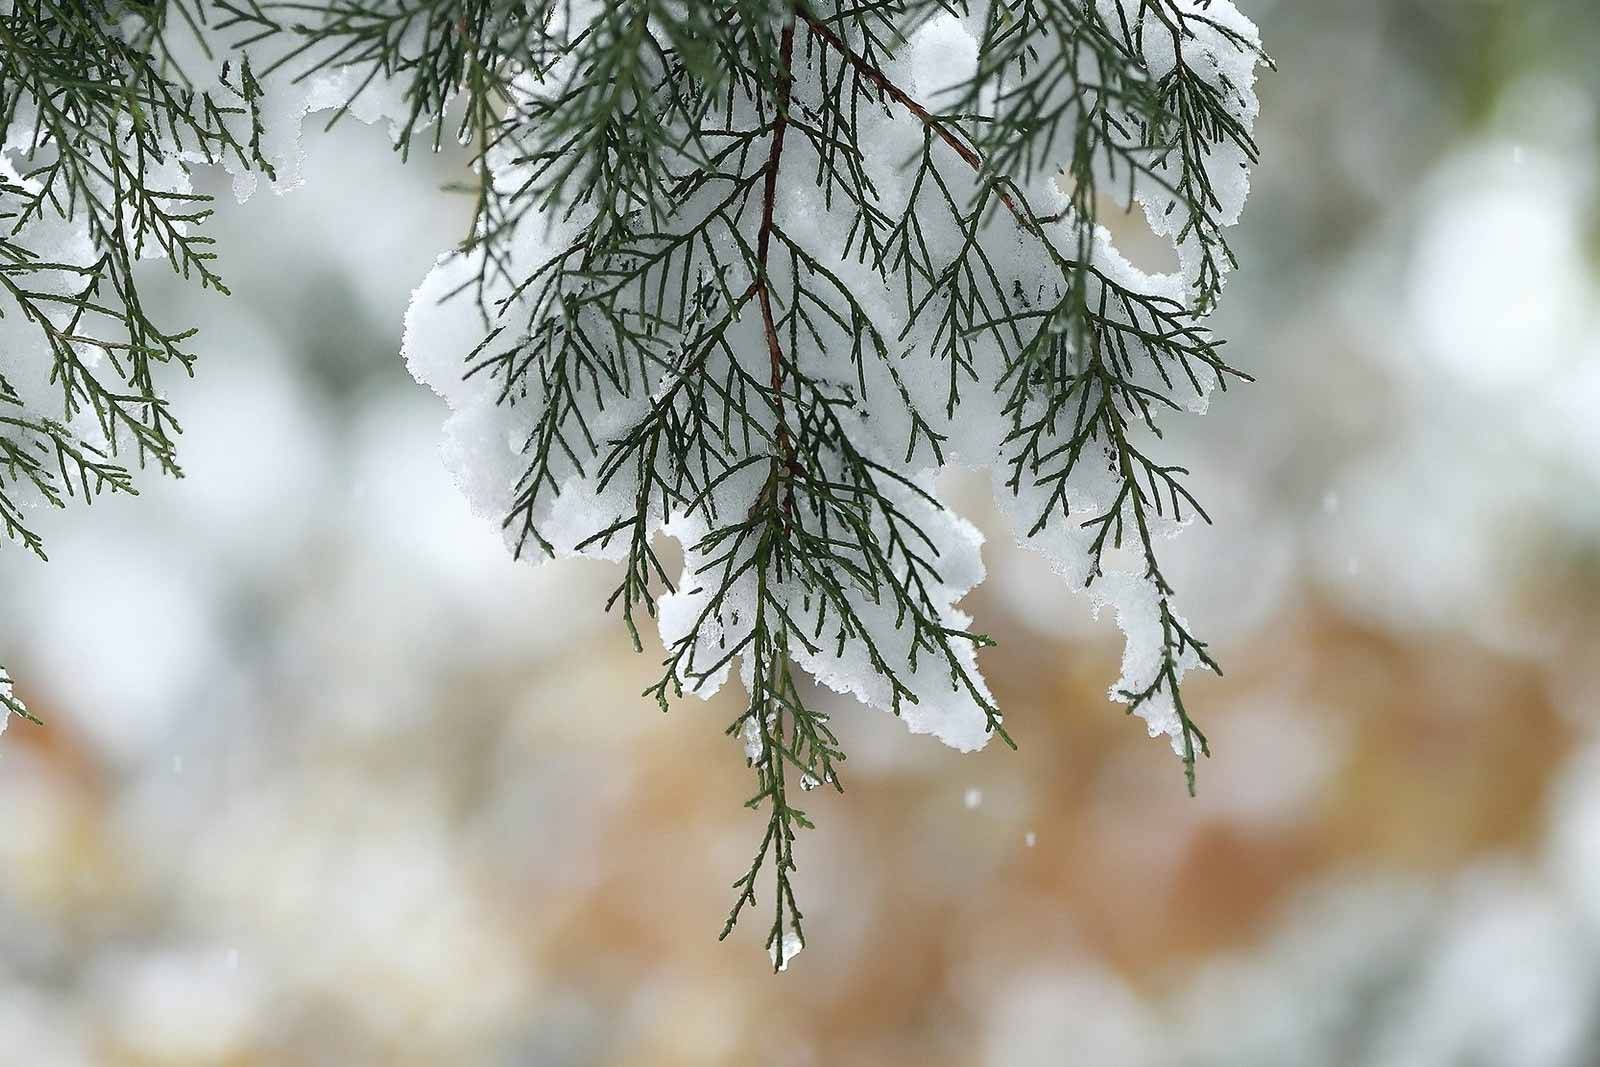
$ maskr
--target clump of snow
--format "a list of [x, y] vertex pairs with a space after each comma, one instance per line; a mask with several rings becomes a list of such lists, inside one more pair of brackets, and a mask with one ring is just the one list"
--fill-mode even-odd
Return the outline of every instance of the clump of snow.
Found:
[[978, 72], [978, 43], [971, 32], [957, 19], [947, 15], [931, 19], [912, 36], [910, 54], [907, 60], [916, 92], [936, 105], [944, 95], [968, 82]]

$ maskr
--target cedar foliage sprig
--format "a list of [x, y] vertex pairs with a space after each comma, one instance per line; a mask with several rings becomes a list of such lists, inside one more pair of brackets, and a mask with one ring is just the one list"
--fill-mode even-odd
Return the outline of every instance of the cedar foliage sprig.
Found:
[[[468, 265], [455, 294], [479, 301], [485, 329], [461, 369], [521, 418], [523, 464], [504, 519], [516, 553], [601, 552], [624, 562], [611, 599], [640, 649], [640, 623], [666, 595], [689, 612], [667, 636], [662, 676], [646, 691], [662, 704], [741, 669], [748, 701], [729, 731], [743, 740], [769, 824], [722, 932], [727, 936], [772, 867], [774, 966], [804, 937], [792, 882], [794, 834], [812, 823], [791, 801], [790, 783], [839, 785], [840, 743], [796, 683], [793, 667], [851, 655], [896, 715], [926, 699], [929, 672], [981, 714], [985, 730], [1012, 742], [972, 658], [989, 641], [953, 612], [946, 584], [945, 508], [918, 473], [946, 463], [952, 424], [990, 393], [1008, 428], [1000, 445], [1005, 488], [1029, 509], [1021, 534], [1084, 530], [1084, 583], [1104, 577], [1109, 553], [1131, 548], [1155, 597], [1161, 654], [1149, 683], [1119, 692], [1131, 711], [1170, 701], [1189, 785], [1206, 742], [1179, 693], [1184, 669], [1218, 664], [1177, 613], [1156, 549], [1162, 529], [1205, 512], [1186, 487], [1186, 468], [1157, 456], [1159, 414], [1239, 378], [1202, 322], [1234, 261], [1210, 159], [1226, 148], [1247, 165], [1257, 156], [1235, 86], [1185, 57], [1209, 41], [1261, 59], [1253, 38], [1212, 15], [1210, 0], [997, 0], [969, 11], [959, 0], [615, 0], [252, 0], [70, 7], [39, 0], [5, 17], [2, 102], [40, 100], [41, 159], [16, 214], [83, 211], [102, 259], [85, 278], [66, 333], [26, 289], [11, 287], [19, 308], [49, 336], [70, 417], [87, 407], [102, 421], [108, 456], [53, 422], [12, 420], [24, 434], [0, 434], [0, 468], [58, 503], [61, 490], [133, 491], [115, 450], [124, 441], [174, 474], [173, 423], [153, 385], [153, 364], [191, 365], [186, 332], [162, 333], [144, 315], [130, 267], [148, 241], [177, 269], [218, 290], [200, 199], [151, 189], [147, 170], [175, 151], [262, 168], [258, 104], [263, 82], [297, 84], [338, 69], [355, 95], [377, 85], [402, 100], [392, 125], [401, 155], [454, 139], [471, 153], [472, 226], [458, 251]], [[1098, 227], [1103, 200], [1129, 207], [1136, 196], [1186, 250], [1189, 278], [1183, 294], [1135, 285], [1106, 261]], [[977, 17], [978, 64], [968, 80], [932, 97], [912, 92], [895, 66], [920, 26], [943, 14]], [[160, 42], [176, 20], [214, 40], [239, 74], [228, 106], [187, 89]], [[899, 163], [904, 195], [888, 195], [870, 140], [886, 115], [914, 128], [920, 144]], [[842, 247], [822, 255], [778, 207], [797, 188], [844, 225]], [[580, 482], [616, 513], [574, 538], [562, 526], [559, 496]], [[688, 561], [681, 583], [670, 578], [651, 539], [667, 521], [683, 534]], [[912, 343], [925, 343], [938, 369], [939, 401], [931, 405], [903, 362]], [[886, 404], [903, 413], [904, 437], [880, 448], [863, 427]], [[86, 344], [105, 353], [127, 389], [101, 389], [80, 357]], [[1096, 513], [1082, 514], [1073, 488], [1091, 472], [1115, 487]], [[8, 247], [0, 280], [60, 268]], [[1054, 174], [1066, 204], [1046, 215], [1032, 204], [1040, 175]], [[120, 322], [126, 340], [84, 340], [78, 318]], [[1047, 266], [1047, 282], [1023, 286], [1015, 248]], [[0, 494], [6, 533], [43, 550]], [[67, 51], [101, 56], [92, 80], [66, 69]], [[1156, 70], [1146, 35], [1165, 35], [1173, 61]], [[884, 299], [862, 293], [863, 275], [882, 283]]]
[[[230, 157], [243, 167], [269, 167], [256, 146], [236, 138], [229, 120], [256, 112], [258, 88], [245, 59], [227, 99], [196, 90], [172, 60], [169, 35], [175, 22], [184, 33], [199, 33], [201, 9], [188, 3], [67, 3], [56, 0], [16, 0], [0, 16], [0, 113], [16, 175], [0, 183], [0, 314], [23, 322], [42, 339], [60, 406], [51, 414], [26, 410], [14, 384], [0, 373], [0, 502], [4, 532], [43, 558], [43, 540], [28, 523], [10, 488], [25, 483], [47, 502], [61, 507], [69, 496], [137, 491], [123, 456], [180, 476], [175, 447], [179, 427], [156, 384], [162, 365], [193, 372], [192, 329], [162, 327], [141, 297], [137, 263], [156, 256], [202, 288], [227, 293], [204, 224], [211, 214], [210, 197], [172, 188], [173, 178], [194, 160], [210, 163]], [[51, 224], [77, 224], [86, 240], [83, 257], [62, 262], [59, 247], [41, 246], [34, 239]], [[87, 436], [71, 424], [86, 417], [97, 433]]]
[[[160, 374], [168, 367], [193, 372], [192, 329], [164, 325], [142, 297], [139, 260], [157, 258], [201, 288], [227, 293], [204, 225], [211, 213], [209, 197], [187, 191], [180, 179], [191, 162], [234, 161], [240, 168], [271, 171], [256, 142], [235, 135], [236, 123], [255, 119], [260, 90], [246, 59], [223, 64], [218, 92], [197, 89], [174, 60], [175, 38], [192, 45], [203, 31], [204, 10], [198, 0], [138, 3], [107, 0], [12, 0], [0, 14], [0, 126], [5, 136], [7, 173], [0, 181], [0, 323], [8, 324], [5, 359], [0, 364], [0, 532], [43, 560], [45, 541], [27, 514], [25, 500], [63, 507], [70, 498], [136, 492], [132, 465], [181, 476], [175, 446], [180, 427], [161, 393]], [[47, 383], [50, 402], [18, 392], [23, 376]], [[25, 715], [20, 700], [7, 696], [8, 711]]]

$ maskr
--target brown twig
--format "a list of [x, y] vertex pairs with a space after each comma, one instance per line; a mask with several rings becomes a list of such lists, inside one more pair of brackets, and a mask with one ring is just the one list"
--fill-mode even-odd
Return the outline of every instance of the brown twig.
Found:
[[[788, 122], [792, 79], [791, 70], [795, 25], [792, 17], [782, 31], [780, 42], [780, 78], [775, 97], [776, 116], [765, 171], [761, 221], [757, 239], [757, 276], [755, 282], [770, 357], [771, 383], [777, 419], [776, 435], [780, 453], [774, 463], [781, 463], [784, 473], [792, 473], [795, 463], [793, 444], [785, 420], [783, 393], [783, 353], [770, 295], [768, 258], [773, 227], [777, 182]], [[786, 493], [785, 510], [792, 507], [792, 494]]]
[[[985, 163], [978, 151], [955, 134], [949, 127], [934, 116], [919, 102], [894, 83], [875, 65], [849, 48], [846, 42], [832, 28], [800, 4], [795, 9], [811, 30], [881, 92], [905, 108], [946, 144], [979, 175], [986, 173]], [[995, 191], [1000, 200], [1026, 229], [1033, 230], [1031, 214], [1025, 211], [1008, 190], [997, 183]]]
[[[811, 31], [885, 95], [902, 106], [951, 149], [980, 176], [987, 176], [992, 183], [996, 196], [1009, 211], [1023, 230], [1040, 240], [1049, 254], [1062, 269], [1086, 271], [1120, 292], [1122, 288], [1091, 262], [1082, 261], [1062, 253], [1043, 229], [1044, 225], [1060, 221], [1066, 216], [1065, 211], [1048, 216], [1036, 216], [1027, 204], [1025, 197], [1009, 177], [989, 170], [981, 154], [953, 131], [949, 125], [929, 112], [913, 97], [894, 83], [873, 63], [853, 50], [833, 28], [814, 14], [800, 1], [794, 6], [798, 17], [804, 20]], [[1148, 298], [1136, 298], [1148, 304]]]

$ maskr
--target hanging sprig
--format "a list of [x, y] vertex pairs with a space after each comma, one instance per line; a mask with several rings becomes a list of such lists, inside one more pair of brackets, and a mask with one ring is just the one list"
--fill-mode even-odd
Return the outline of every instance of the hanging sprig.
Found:
[[211, 213], [208, 197], [190, 191], [186, 171], [191, 162], [227, 162], [246, 169], [265, 164], [257, 143], [235, 131], [256, 122], [257, 85], [246, 62], [224, 69], [214, 92], [197, 88], [175, 62], [173, 32], [198, 43], [203, 11], [193, 4], [57, 3], [52, 0], [18, 0], [0, 14], [0, 122], [4, 123], [7, 178], [0, 182], [0, 319], [10, 323], [8, 359], [0, 383], [0, 519], [6, 534], [43, 558], [43, 540], [24, 517], [24, 501], [62, 505], [72, 496], [136, 491], [127, 460], [177, 476], [177, 423], [157, 383], [162, 367], [193, 371], [192, 328], [161, 325], [140, 292], [139, 261], [159, 257], [183, 278], [225, 295], [211, 239], [201, 232]]
[[[193, 328], [164, 324], [142, 295], [140, 261], [158, 259], [200, 288], [226, 294], [211, 241], [202, 231], [211, 213], [209, 198], [191, 191], [186, 169], [194, 163], [272, 170], [260, 149], [259, 87], [246, 61], [205, 60], [200, 86], [183, 70], [179, 56], [205, 55], [203, 6], [182, 0], [158, 3], [15, 0], [0, 11], [0, 120], [5, 136], [0, 158], [0, 325], [7, 347], [0, 365], [0, 534], [44, 559], [45, 541], [28, 511], [38, 503], [62, 508], [72, 499], [136, 491], [133, 470], [149, 466], [176, 477], [179, 424], [164, 398], [160, 376], [168, 371], [193, 372]], [[6, 685], [8, 711], [25, 713]]]
[[[1226, 0], [993, 0], [968, 7], [932, 0], [676, 2], [661, 0], [215, 0], [213, 4], [127, 5], [140, 19], [84, 18], [45, 1], [14, 6], [1, 41], [9, 134], [33, 124], [0, 273], [20, 316], [38, 331], [60, 411], [42, 414], [30, 389], [0, 377], [0, 519], [11, 536], [43, 552], [5, 488], [19, 485], [54, 503], [65, 493], [133, 490], [124, 450], [176, 473], [173, 419], [153, 381], [158, 365], [192, 366], [188, 332], [155, 328], [133, 286], [132, 262], [156, 254], [202, 285], [225, 292], [200, 229], [211, 209], [183, 181], [183, 167], [204, 160], [274, 175], [261, 103], [276, 91], [345, 114], [387, 114], [398, 151], [441, 148], [447, 130], [471, 152], [472, 229], [415, 296], [404, 349], [413, 370], [451, 400], [460, 471], [518, 556], [596, 555], [623, 564], [609, 600], [642, 650], [642, 618], [655, 618], [666, 650], [653, 698], [712, 694], [737, 671], [748, 698], [729, 732], [743, 741], [768, 825], [729, 914], [726, 937], [771, 869], [770, 954], [780, 970], [805, 941], [794, 885], [796, 833], [812, 824], [789, 787], [838, 786], [843, 751], [800, 673], [967, 750], [1011, 735], [977, 665], [988, 639], [956, 605], [982, 577], [979, 535], [940, 499], [933, 479], [946, 463], [988, 466], [1016, 533], [1117, 616], [1130, 638], [1115, 696], [1173, 743], [1191, 780], [1206, 743], [1179, 691], [1186, 670], [1218, 665], [1179, 612], [1156, 547], [1203, 508], [1186, 486], [1186, 467], [1159, 454], [1162, 420], [1240, 378], [1203, 322], [1235, 260], [1222, 234], [1236, 221], [1254, 159], [1256, 31]], [[1149, 276], [1128, 265], [1099, 221], [1104, 207], [1139, 208], [1182, 263], [1174, 275]], [[202, 91], [182, 76], [164, 30], [176, 22], [219, 49], [224, 71]], [[34, 226], [49, 216], [82, 221], [84, 265], [26, 244]], [[92, 32], [114, 41], [89, 89], [67, 77], [65, 51], [89, 48]], [[670, 576], [655, 545], [664, 530], [684, 546], [683, 572]]]
[[[777, 966], [804, 941], [793, 889], [795, 831], [810, 824], [789, 804], [784, 763], [818, 781], [840, 755], [832, 735], [817, 733], [792, 673], [803, 670], [903, 719], [913, 727], [974, 748], [994, 733], [1011, 740], [979, 673], [975, 650], [987, 644], [954, 603], [981, 576], [975, 537], [932, 491], [932, 474], [947, 461], [988, 463], [1024, 541], [1037, 544], [1099, 602], [1112, 606], [1130, 631], [1130, 653], [1114, 695], [1170, 738], [1190, 776], [1207, 743], [1182, 701], [1181, 676], [1192, 667], [1217, 668], [1174, 604], [1157, 545], [1190, 516], [1207, 517], [1184, 483], [1187, 469], [1156, 454], [1162, 413], [1197, 408], [1212, 389], [1242, 378], [1202, 323], [1231, 260], [1219, 234], [1237, 215], [1224, 167], [1254, 161], [1248, 72], [1261, 57], [1251, 29], [1223, 2], [988, 4], [961, 23], [933, 4], [688, 6], [671, 19], [641, 3], [559, 14], [571, 46], [517, 65], [494, 151], [480, 157], [498, 229], [484, 222], [461, 262], [446, 263], [417, 297], [406, 351], [415, 370], [453, 401], [471, 441], [489, 424], [520, 442], [520, 476], [503, 485], [508, 542], [521, 555], [587, 554], [623, 562], [617, 605], [638, 648], [642, 614], [658, 616], [668, 656], [649, 692], [666, 709], [674, 695], [711, 693], [738, 669], [749, 698], [732, 731], [743, 738], [770, 821], [729, 923], [756, 901], [757, 878], [772, 868], [773, 922], [767, 944]], [[1142, 205], [1185, 260], [1175, 277], [1148, 277], [1128, 266], [1096, 223], [1102, 200]], [[479, 340], [465, 342], [433, 301], [472, 289], [491, 324]], [[947, 64], [940, 85], [918, 72], [918, 50], [972, 46], [967, 75]], [[682, 576], [668, 576], [652, 538], [665, 528], [685, 545]], [[698, 19], [692, 56], [673, 28]]]

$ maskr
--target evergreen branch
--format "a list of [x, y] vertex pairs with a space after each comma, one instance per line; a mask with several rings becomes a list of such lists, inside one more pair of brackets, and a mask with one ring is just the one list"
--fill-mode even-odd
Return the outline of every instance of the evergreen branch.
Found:
[[[24, 505], [135, 490], [125, 453], [177, 475], [176, 424], [157, 382], [164, 366], [192, 370], [191, 330], [159, 327], [137, 289], [135, 263], [157, 257], [200, 288], [227, 293], [205, 228], [211, 206], [188, 189], [184, 167], [204, 160], [272, 175], [261, 101], [327, 72], [348, 89], [331, 127], [368, 94], [390, 98], [396, 150], [442, 147], [447, 122], [471, 154], [472, 222], [449, 293], [474, 297], [483, 322], [462, 368], [473, 402], [499, 407], [523, 458], [500, 499], [515, 554], [603, 554], [624, 564], [609, 599], [639, 649], [638, 611], [661, 616], [665, 649], [655, 700], [715, 689], [738, 665], [749, 699], [729, 732], [743, 737], [768, 825], [722, 930], [727, 937], [771, 864], [775, 906], [767, 943], [778, 970], [805, 941], [792, 881], [796, 832], [812, 824], [790, 800], [786, 763], [806, 787], [837, 782], [838, 742], [792, 678], [797, 666], [967, 748], [1008, 733], [975, 663], [988, 641], [954, 607], [981, 570], [976, 547], [929, 485], [951, 454], [1003, 465], [1023, 538], [1041, 538], [1097, 596], [1137, 596], [1162, 638], [1114, 694], [1173, 738], [1190, 784], [1207, 745], [1179, 691], [1185, 670], [1218, 665], [1177, 613], [1154, 541], [1205, 509], [1187, 487], [1187, 468], [1156, 456], [1161, 416], [1240, 379], [1203, 323], [1234, 257], [1223, 237], [1240, 193], [1217, 176], [1222, 162], [1253, 163], [1255, 35], [1224, 0], [997, 0], [984, 8], [975, 68], [935, 108], [930, 86], [889, 76], [922, 33], [949, 33], [957, 12], [943, 0], [870, 0], [858, 5], [642, 0], [582, 7], [560, 0], [230, 0], [84, 4], [23, 0], [0, 14], [0, 115], [22, 165], [0, 188], [0, 309], [28, 325], [37, 365], [0, 384], [0, 529], [42, 557]], [[1149, 279], [1124, 263], [1097, 222], [1100, 199], [1114, 191], [1180, 251], [1180, 275]], [[180, 69], [168, 30], [232, 39], [211, 90]], [[674, 582], [651, 542], [665, 526], [685, 545], [684, 573]], [[1058, 162], [1056, 206], [1036, 211], [1023, 184]], [[1115, 578], [1107, 554], [1127, 544], [1133, 563]], [[47, 239], [58, 222], [83, 237], [78, 247]]]

